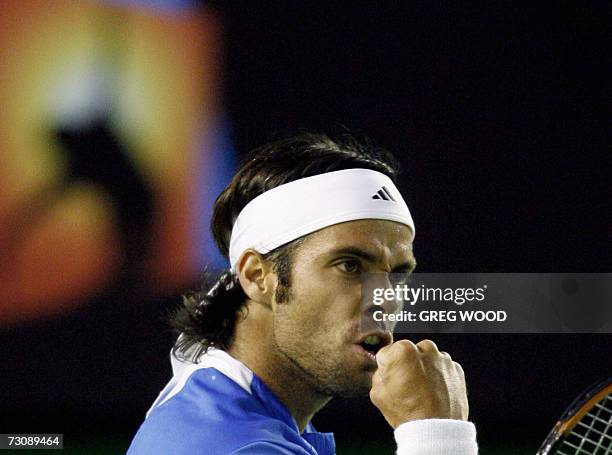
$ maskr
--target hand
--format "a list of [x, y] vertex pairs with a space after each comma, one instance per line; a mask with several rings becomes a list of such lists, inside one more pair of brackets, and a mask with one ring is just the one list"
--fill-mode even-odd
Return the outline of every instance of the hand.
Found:
[[440, 352], [435, 344], [428, 339], [415, 344], [407, 340], [401, 340], [381, 349], [376, 356], [378, 368], [373, 377], [370, 399], [381, 412], [387, 421], [394, 429], [403, 423], [410, 421], [433, 418], [467, 420], [469, 410], [463, 369], [446, 352]]

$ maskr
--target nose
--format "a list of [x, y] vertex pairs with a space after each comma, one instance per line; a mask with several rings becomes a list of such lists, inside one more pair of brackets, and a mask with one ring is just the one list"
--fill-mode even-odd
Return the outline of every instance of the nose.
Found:
[[397, 313], [403, 308], [403, 302], [398, 294], [396, 287], [390, 277], [389, 273], [374, 273], [368, 275], [365, 280], [362, 287], [362, 313], [364, 321], [368, 326], [373, 327], [380, 328], [387, 331], [392, 331], [395, 326], [395, 322], [384, 316], [390, 314]]
[[390, 291], [388, 295], [393, 297], [389, 299], [385, 299], [381, 306], [386, 314], [397, 313], [402, 307], [403, 302], [401, 299], [401, 293], [398, 292], [398, 285], [394, 284], [390, 278], [391, 274], [387, 273], [383, 273], [385, 288], [385, 290], [393, 290], [392, 295]]

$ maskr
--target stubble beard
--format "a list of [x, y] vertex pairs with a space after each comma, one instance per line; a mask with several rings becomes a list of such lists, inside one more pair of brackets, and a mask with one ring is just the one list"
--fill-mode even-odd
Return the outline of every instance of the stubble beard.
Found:
[[[340, 328], [327, 327], [327, 331], [319, 327], [306, 327], [300, 324], [291, 324], [291, 320], [284, 311], [280, 310], [283, 315], [277, 313], [274, 318], [273, 331], [274, 349], [286, 360], [288, 367], [292, 369], [297, 376], [302, 378], [315, 392], [323, 396], [349, 398], [368, 396], [371, 387], [373, 370], [368, 374], [365, 366], [363, 371], [353, 373], [353, 378], [343, 363], [341, 356], [334, 356], [338, 351], [330, 353], [329, 349], [323, 348], [327, 344], [323, 342], [313, 342], [309, 335], [313, 333], [346, 333], [347, 339], [354, 339], [350, 336], [356, 336], [357, 330], [350, 326]], [[281, 305], [295, 305], [292, 289], [288, 279], [285, 283], [279, 283], [275, 295], [276, 301]], [[347, 349], [347, 342], [341, 344], [337, 349]]]
[[[352, 373], [346, 369], [340, 356], [336, 357], [327, 350], [298, 335], [302, 331], [284, 330], [278, 330], [275, 323], [274, 332], [274, 342], [276, 351], [287, 361], [290, 366], [314, 391], [323, 396], [348, 398], [368, 396], [371, 386], [371, 379], [373, 372], [365, 369]], [[347, 349], [345, 344], [341, 349]]]

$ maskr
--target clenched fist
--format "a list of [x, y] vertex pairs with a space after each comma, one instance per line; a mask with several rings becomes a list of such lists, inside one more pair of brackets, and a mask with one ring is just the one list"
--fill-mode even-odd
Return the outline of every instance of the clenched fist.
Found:
[[459, 364], [453, 361], [447, 353], [439, 351], [434, 342], [425, 340], [415, 344], [407, 340], [401, 340], [380, 350], [376, 356], [378, 368], [373, 377], [370, 399], [394, 429], [405, 422], [430, 418], [467, 420], [469, 411], [463, 370]]

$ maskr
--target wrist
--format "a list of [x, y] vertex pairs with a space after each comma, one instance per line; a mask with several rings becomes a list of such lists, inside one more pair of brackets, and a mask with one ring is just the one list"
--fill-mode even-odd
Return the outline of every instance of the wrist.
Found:
[[434, 454], [473, 455], [477, 454], [476, 431], [473, 423], [461, 420], [449, 419], [422, 419], [403, 423], [395, 429], [394, 434], [398, 447], [397, 455], [427, 455]]

